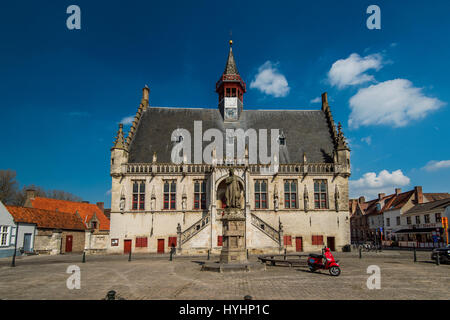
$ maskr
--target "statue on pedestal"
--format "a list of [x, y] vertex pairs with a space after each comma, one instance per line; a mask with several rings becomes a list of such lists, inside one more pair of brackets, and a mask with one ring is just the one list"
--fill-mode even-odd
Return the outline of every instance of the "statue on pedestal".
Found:
[[241, 208], [241, 192], [238, 179], [234, 174], [234, 169], [230, 168], [229, 173], [229, 177], [227, 177], [225, 181], [226, 185], [227, 185], [225, 194], [226, 206], [229, 208]]

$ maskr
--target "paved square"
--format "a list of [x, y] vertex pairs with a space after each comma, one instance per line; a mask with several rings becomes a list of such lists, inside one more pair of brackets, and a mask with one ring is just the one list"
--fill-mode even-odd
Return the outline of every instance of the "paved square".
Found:
[[[98, 300], [104, 298], [108, 290], [115, 290], [122, 298], [129, 299], [241, 299], [246, 295], [251, 295], [255, 299], [417, 299], [450, 299], [450, 265], [437, 266], [430, 261], [430, 252], [417, 252], [418, 262], [414, 264], [412, 252], [384, 251], [380, 253], [363, 253], [363, 259], [359, 259], [357, 252], [335, 254], [336, 259], [340, 260], [342, 274], [338, 277], [330, 277], [327, 271], [311, 274], [306, 267], [298, 267], [268, 266], [266, 271], [231, 273], [218, 273], [201, 271], [200, 263], [206, 261], [206, 257], [175, 257], [173, 262], [169, 261], [168, 256], [146, 255], [135, 255], [130, 263], [127, 256], [121, 255], [87, 256], [87, 262], [83, 264], [81, 255], [40, 256], [21, 257], [17, 259], [17, 267], [10, 268], [11, 259], [0, 259], [0, 299], [87, 299]], [[381, 290], [369, 290], [365, 284], [370, 275], [366, 273], [369, 265], [378, 265], [381, 269]], [[69, 276], [66, 272], [69, 265], [78, 265], [81, 270], [81, 289], [68, 290], [66, 283]]]

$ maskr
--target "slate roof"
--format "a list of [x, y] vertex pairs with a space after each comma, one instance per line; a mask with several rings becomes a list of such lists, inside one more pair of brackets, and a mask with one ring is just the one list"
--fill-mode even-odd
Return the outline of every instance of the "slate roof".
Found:
[[64, 212], [59, 212], [48, 210], [15, 206], [7, 206], [7, 209], [13, 217], [15, 222], [18, 222], [34, 224], [39, 228], [53, 229], [74, 230], [85, 230], [86, 228], [82, 221], [81, 221], [79, 217], [73, 214]]
[[46, 198], [37, 197], [31, 200], [31, 204], [33, 208], [36, 208], [54, 211], [69, 213], [75, 216], [77, 211], [78, 213], [84, 223], [89, 223], [95, 214], [99, 221], [99, 230], [109, 231], [110, 227], [110, 222], [109, 220], [98, 206], [94, 204], [61, 200]]
[[[171, 133], [177, 129], [187, 129], [191, 134], [191, 159], [193, 163], [194, 147], [194, 121], [202, 121], [202, 128], [203, 134], [207, 129], [214, 128], [221, 130], [225, 138], [225, 131], [228, 127], [232, 129], [241, 128], [245, 130], [252, 128], [259, 132], [258, 129], [267, 129], [268, 152], [270, 152], [270, 129], [279, 129], [285, 136], [286, 146], [280, 146], [280, 163], [303, 163], [303, 153], [306, 152], [307, 161], [315, 163], [333, 163], [333, 157], [334, 143], [325, 113], [321, 110], [243, 110], [239, 120], [235, 122], [224, 122], [218, 108], [210, 109], [148, 107], [143, 114], [133, 139], [129, 147], [129, 163], [152, 163], [153, 152], [157, 152], [157, 162], [162, 163], [171, 163], [171, 151], [174, 144], [171, 140]], [[210, 142], [203, 142], [203, 150]]]
[[450, 206], [450, 197], [446, 199], [438, 200], [430, 202], [419, 204], [416, 205], [406, 212], [405, 214], [413, 214], [421, 212], [423, 212], [439, 208], [443, 208], [449, 206]]

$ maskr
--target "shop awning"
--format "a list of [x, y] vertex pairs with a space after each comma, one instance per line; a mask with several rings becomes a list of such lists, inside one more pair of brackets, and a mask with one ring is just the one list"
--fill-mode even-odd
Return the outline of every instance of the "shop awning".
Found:
[[431, 233], [437, 229], [440, 229], [438, 228], [418, 228], [416, 229], [402, 229], [394, 232], [394, 233], [398, 234], [402, 234], [419, 233]]

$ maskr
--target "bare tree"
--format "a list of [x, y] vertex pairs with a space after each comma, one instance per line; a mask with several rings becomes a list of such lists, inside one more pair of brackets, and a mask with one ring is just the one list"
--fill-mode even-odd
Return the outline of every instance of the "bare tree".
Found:
[[13, 201], [12, 201], [14, 205], [23, 206], [25, 203], [27, 195], [26, 191], [33, 188], [36, 197], [41, 197], [62, 200], [66, 200], [70, 201], [81, 202], [82, 198], [67, 192], [60, 190], [50, 190], [46, 191], [42, 188], [38, 186], [32, 185], [24, 186], [21, 190], [17, 192], [15, 197]]
[[49, 198], [63, 200], [73, 201], [77, 202], [81, 202], [82, 200], [82, 198], [68, 192], [67, 192], [60, 190], [48, 190], [46, 193], [46, 197]]
[[33, 185], [28, 185], [30, 186], [25, 186], [20, 190], [17, 191], [15, 195], [14, 199], [12, 202], [13, 205], [22, 206], [25, 204], [26, 198], [27, 196], [26, 191], [30, 189], [32, 189], [35, 191], [35, 195], [38, 197], [46, 197], [46, 193], [44, 189], [40, 187]]
[[70, 201], [81, 202], [83, 199], [71, 193], [60, 190], [46, 190], [38, 186], [32, 185], [25, 186], [21, 189], [19, 189], [19, 183], [15, 180], [16, 176], [16, 172], [13, 170], [7, 169], [9, 170], [0, 170], [0, 201], [6, 204], [12, 205], [23, 206], [26, 200], [26, 192], [29, 188], [35, 190], [35, 195], [38, 197], [43, 197], [61, 200], [66, 200]]
[[16, 180], [15, 181], [16, 176], [16, 172], [13, 170], [8, 169], [6, 170], [0, 170], [0, 201], [1, 201], [6, 204], [9, 204], [13, 202], [17, 192], [18, 184]]

